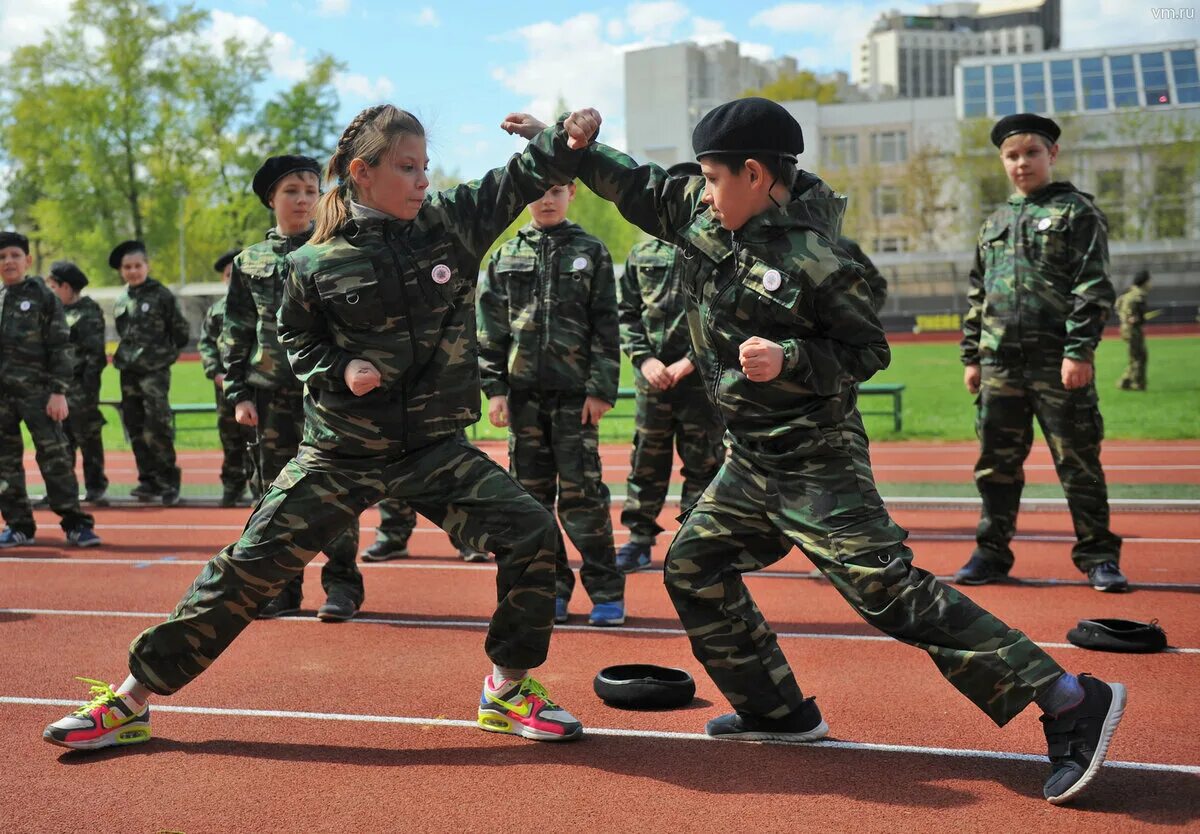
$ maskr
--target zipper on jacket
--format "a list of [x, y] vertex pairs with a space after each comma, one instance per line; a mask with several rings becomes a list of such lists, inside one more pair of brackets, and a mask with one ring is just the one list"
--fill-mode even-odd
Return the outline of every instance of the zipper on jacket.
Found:
[[717, 288], [710, 302], [708, 313], [705, 317], [705, 325], [714, 348], [713, 352], [716, 357], [716, 372], [713, 379], [712, 390], [712, 401], [719, 406], [718, 390], [723, 372], [723, 362], [716, 347], [716, 340], [713, 336], [712, 324], [714, 312], [717, 308], [717, 303], [720, 299], [736, 282], [738, 270], [737, 255], [738, 247], [735, 233], [731, 232], [731, 242], [733, 257], [733, 275], [721, 286]]
[[[400, 389], [401, 441], [402, 448], [407, 448], [407, 378], [416, 365], [417, 343], [412, 320], [412, 310], [405, 284], [405, 270], [401, 267], [400, 259], [392, 242], [385, 231], [384, 238], [384, 243], [390, 254], [396, 269], [396, 279], [399, 283], [399, 290], [408, 307], [405, 318], [410, 341], [410, 351], [412, 358], [409, 369], [403, 374], [398, 382]], [[406, 251], [406, 256], [412, 262], [411, 258]], [[414, 270], [414, 275], [420, 274]]]

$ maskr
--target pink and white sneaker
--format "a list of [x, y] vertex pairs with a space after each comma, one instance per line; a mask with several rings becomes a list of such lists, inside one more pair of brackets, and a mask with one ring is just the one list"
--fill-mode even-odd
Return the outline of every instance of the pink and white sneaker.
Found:
[[519, 735], [525, 738], [542, 741], [566, 741], [578, 738], [583, 734], [582, 724], [569, 713], [552, 701], [543, 686], [530, 676], [516, 681], [506, 681], [498, 688], [494, 688], [492, 675], [484, 680], [478, 715], [477, 725], [486, 731]]
[[132, 698], [120, 696], [105, 682], [84, 678], [76, 678], [91, 685], [92, 699], [73, 712], [46, 727], [43, 733], [43, 741], [74, 749], [91, 750], [118, 745], [126, 745], [148, 741], [151, 737], [149, 704], [136, 705]]

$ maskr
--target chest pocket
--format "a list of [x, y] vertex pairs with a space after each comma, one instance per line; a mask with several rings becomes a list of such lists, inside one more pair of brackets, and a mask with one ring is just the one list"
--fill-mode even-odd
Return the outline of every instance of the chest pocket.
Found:
[[658, 255], [651, 255], [640, 259], [636, 265], [637, 269], [637, 280], [640, 294], [646, 306], [660, 306], [671, 296], [670, 275], [671, 260]]
[[587, 307], [597, 264], [591, 255], [577, 252], [563, 252], [558, 257], [558, 275], [556, 294], [561, 303], [578, 305], [583, 308]]
[[449, 241], [443, 241], [416, 251], [411, 256], [417, 270], [417, 281], [424, 299], [435, 311], [454, 306], [469, 288], [465, 279], [458, 268], [452, 245]]
[[979, 242], [980, 259], [985, 271], [984, 276], [985, 288], [990, 292], [995, 282], [1001, 274], [1007, 274], [1004, 269], [1009, 253], [1009, 225], [990, 225], [984, 229]]
[[348, 330], [368, 330], [380, 327], [386, 322], [386, 314], [378, 274], [370, 258], [365, 257], [339, 264], [327, 271], [314, 276], [315, 287], [324, 308], [337, 323]]
[[1052, 215], [1047, 217], [1029, 221], [1026, 228], [1026, 244], [1029, 248], [1031, 259], [1042, 268], [1062, 271], [1066, 269], [1070, 253], [1068, 235], [1068, 219], [1062, 215]]
[[537, 278], [536, 259], [531, 255], [516, 253], [504, 255], [497, 259], [494, 271], [498, 282], [506, 292], [512, 314], [527, 307], [536, 305], [536, 288]]
[[795, 276], [757, 260], [751, 260], [748, 266], [742, 268], [739, 278], [739, 294], [735, 314], [739, 322], [751, 331], [750, 335], [758, 335], [777, 341], [777, 337], [794, 336], [798, 317], [798, 308], [802, 292], [801, 283]]
[[250, 261], [241, 265], [241, 271], [246, 279], [245, 284], [254, 301], [259, 318], [263, 320], [274, 319], [281, 301], [280, 290], [281, 279], [278, 273], [279, 265], [274, 259]]

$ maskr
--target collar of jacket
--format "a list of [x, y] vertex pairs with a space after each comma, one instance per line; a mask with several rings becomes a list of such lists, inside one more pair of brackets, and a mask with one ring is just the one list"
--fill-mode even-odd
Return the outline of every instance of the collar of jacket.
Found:
[[1046, 202], [1056, 196], [1068, 193], [1079, 193], [1090, 198], [1090, 196], [1081, 191], [1068, 181], [1053, 181], [1028, 195], [1017, 193], [1011, 194], [1007, 201], [1009, 205], [1015, 208], [1020, 206], [1024, 203], [1041, 204]]
[[277, 244], [283, 243], [285, 251], [294, 251], [309, 241], [315, 229], [315, 222], [312, 222], [306, 230], [298, 234], [292, 235], [285, 235], [280, 231], [278, 226], [270, 228], [264, 238]]
[[401, 236], [407, 236], [413, 227], [414, 220], [402, 220], [367, 206], [349, 201], [350, 217], [340, 233], [347, 241], [358, 244], [367, 239], [384, 236], [385, 232], [390, 231]]
[[536, 243], [541, 237], [548, 237], [554, 241], [562, 241], [583, 233], [582, 227], [569, 220], [565, 220], [561, 223], [549, 228], [538, 228], [531, 221], [518, 230], [518, 235], [527, 239], [532, 243]]
[[159, 286], [161, 284], [148, 275], [144, 282], [136, 287], [125, 285], [126, 291], [130, 293], [144, 292]]
[[818, 177], [806, 171], [800, 171], [790, 201], [782, 207], [774, 207], [751, 218], [735, 233], [738, 240], [749, 243], [764, 242], [777, 238], [793, 230], [814, 230], [831, 240], [836, 240], [839, 236], [846, 205], [846, 198], [836, 193]]

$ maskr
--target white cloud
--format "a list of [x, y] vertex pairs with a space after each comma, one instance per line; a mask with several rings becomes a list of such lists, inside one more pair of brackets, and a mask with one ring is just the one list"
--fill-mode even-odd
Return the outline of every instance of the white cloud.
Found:
[[692, 18], [693, 32], [690, 40], [702, 45], [709, 45], [728, 40], [736, 40], [721, 21], [696, 16]]
[[674, 0], [665, 0], [661, 2], [635, 3], [629, 6], [626, 13], [627, 23], [634, 34], [642, 38], [665, 39], [671, 38], [675, 26], [687, 19], [690, 10], [684, 5]]
[[[817, 70], [844, 69], [850, 67], [856, 46], [868, 33], [880, 10], [888, 6], [888, 2], [842, 4], [838, 5], [802, 2], [780, 4], [759, 12], [750, 18], [750, 26], [766, 28], [777, 33], [792, 33], [802, 35], [820, 35], [812, 40], [815, 45], [788, 51], [800, 58], [801, 66]], [[742, 44], [742, 52], [757, 57], [763, 57], [746, 49], [753, 48], [761, 51], [761, 45]]]
[[610, 39], [615, 41], [624, 38], [625, 34], [625, 27], [623, 21], [616, 19], [608, 21], [606, 28], [607, 33]]
[[350, 4], [350, 0], [319, 0], [318, 4], [317, 13], [323, 16], [338, 16], [343, 15], [349, 10]]
[[436, 27], [440, 26], [441, 22], [434, 8], [427, 6], [421, 9], [414, 19], [414, 21], [418, 26], [427, 27]]
[[1160, 3], [1133, 4], [1119, 0], [1064, 0], [1062, 8], [1062, 49], [1083, 49], [1109, 46], [1183, 40], [1200, 38], [1200, 19], [1182, 20], [1155, 19], [1151, 9], [1156, 7], [1185, 8], [1196, 4], [1176, 4]]
[[71, 0], [41, 0], [35, 4], [27, 0], [0, 0], [0, 62], [7, 62], [15, 48], [40, 42], [46, 31], [58, 26], [68, 19]]
[[217, 51], [227, 39], [236, 39], [250, 44], [267, 43], [267, 59], [272, 74], [287, 81], [299, 81], [306, 76], [309, 67], [304, 51], [289, 35], [273, 31], [256, 18], [237, 15], [215, 9], [211, 15], [211, 25], [206, 33], [206, 40]]
[[364, 75], [356, 73], [338, 73], [334, 79], [334, 84], [340, 96], [347, 98], [355, 98], [377, 102], [382, 102], [388, 99], [394, 91], [394, 85], [388, 77], [380, 76], [373, 81]]

